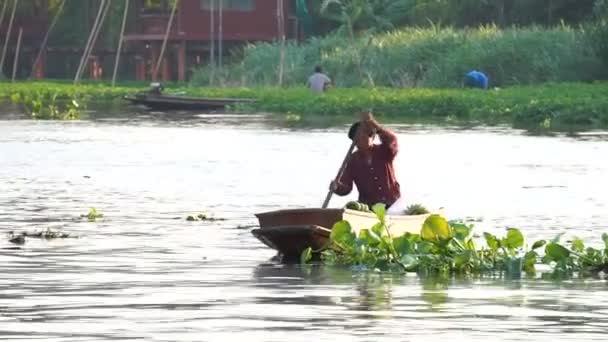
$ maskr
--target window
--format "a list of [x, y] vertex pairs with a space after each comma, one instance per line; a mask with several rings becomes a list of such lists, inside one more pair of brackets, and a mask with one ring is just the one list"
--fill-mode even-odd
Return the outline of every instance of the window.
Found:
[[213, 1], [213, 7], [217, 10], [219, 6], [220, 1], [222, 2], [222, 9], [229, 11], [247, 11], [245, 12], [253, 11], [255, 7], [255, 0], [201, 0], [201, 10], [207, 10], [211, 9], [211, 4]]

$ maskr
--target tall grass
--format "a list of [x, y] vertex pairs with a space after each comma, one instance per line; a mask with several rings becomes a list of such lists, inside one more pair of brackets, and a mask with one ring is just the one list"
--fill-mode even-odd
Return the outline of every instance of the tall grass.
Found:
[[[596, 54], [593, 41], [585, 29], [562, 26], [551, 28], [536, 27], [500, 29], [492, 25], [475, 29], [459, 30], [448, 28], [430, 28], [426, 29], [408, 28], [370, 37], [361, 35], [352, 45], [345, 37], [335, 34], [320, 38], [313, 38], [302, 44], [290, 43], [287, 48], [285, 84], [289, 86], [303, 85], [315, 65], [319, 64], [323, 66], [337, 86], [346, 87], [368, 85], [390, 87], [458, 87], [464, 75], [469, 70], [475, 69], [484, 71], [489, 75], [492, 86], [504, 86], [547, 82], [600, 80], [608, 78], [608, 68]], [[245, 86], [273, 85], [277, 83], [279, 47], [272, 42], [246, 46], [241, 60], [225, 67], [219, 78], [223, 84]], [[191, 81], [193, 85], [208, 85], [210, 72], [207, 67], [196, 71]], [[362, 61], [363, 78], [359, 74], [356, 61], [359, 56]]]

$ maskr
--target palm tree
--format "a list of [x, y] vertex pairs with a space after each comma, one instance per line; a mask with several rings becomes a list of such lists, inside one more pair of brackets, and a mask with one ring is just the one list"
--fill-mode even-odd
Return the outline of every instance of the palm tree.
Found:
[[380, 31], [394, 28], [394, 24], [406, 18], [410, 10], [416, 6], [416, 0], [325, 0], [321, 3], [320, 14], [324, 17], [340, 24], [342, 28], [346, 28], [350, 36], [354, 37], [356, 28], [358, 28], [375, 31]]
[[[394, 23], [404, 19], [408, 13], [416, 4], [416, 0], [324, 0], [321, 4], [320, 11], [321, 15], [328, 19], [336, 22], [340, 24], [339, 30], [346, 29], [352, 46], [355, 42], [355, 30], [358, 28], [373, 32], [382, 31], [394, 28]], [[357, 49], [357, 53], [354, 56], [360, 78], [364, 82], [364, 77], [362, 69], [362, 58]], [[371, 42], [371, 35], [368, 44], [368, 46]]]

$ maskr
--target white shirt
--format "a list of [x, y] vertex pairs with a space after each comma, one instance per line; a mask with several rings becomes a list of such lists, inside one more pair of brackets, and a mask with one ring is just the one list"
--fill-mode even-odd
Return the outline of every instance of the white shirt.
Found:
[[326, 83], [330, 83], [331, 81], [329, 77], [322, 73], [314, 73], [313, 75], [309, 77], [308, 81], [308, 85], [311, 90], [318, 92], [322, 92], [324, 91], [324, 87]]

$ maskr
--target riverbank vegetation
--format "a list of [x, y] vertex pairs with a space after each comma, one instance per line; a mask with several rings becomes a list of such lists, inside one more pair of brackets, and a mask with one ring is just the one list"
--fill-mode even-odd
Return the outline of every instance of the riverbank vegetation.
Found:
[[[336, 122], [347, 122], [353, 119], [355, 113], [363, 109], [371, 109], [380, 117], [389, 122], [430, 122], [454, 124], [507, 124], [517, 128], [555, 130], [580, 130], [604, 128], [608, 127], [608, 82], [588, 83], [549, 83], [530, 86], [517, 86], [489, 90], [410, 88], [406, 89], [388, 88], [335, 88], [324, 94], [314, 94], [304, 88], [278, 88], [274, 87], [236, 88], [184, 87], [172, 88], [167, 91], [191, 96], [210, 97], [254, 98], [256, 103], [229, 109], [236, 112], [255, 112], [274, 113], [289, 124], [306, 124], [316, 120], [326, 120]], [[28, 109], [38, 102], [43, 108], [61, 101], [67, 106], [75, 98], [81, 109], [92, 102], [128, 104], [121, 100], [123, 95], [132, 94], [143, 89], [134, 86], [114, 88], [100, 84], [75, 86], [68, 84], [44, 82], [5, 83], [0, 89], [0, 98], [22, 104]]]
[[[360, 270], [371, 271], [412, 272], [424, 277], [433, 276], [468, 275], [500, 275], [510, 278], [519, 278], [523, 275], [535, 277], [538, 265], [546, 266], [552, 275], [561, 277], [586, 276], [598, 276], [608, 272], [608, 234], [602, 234], [600, 247], [586, 246], [584, 242], [575, 237], [567, 243], [562, 242], [562, 234], [551, 240], [527, 241], [520, 230], [510, 227], [503, 238], [485, 232], [483, 241], [473, 238], [473, 226], [457, 222], [449, 222], [439, 215], [429, 215], [418, 234], [406, 233], [401, 236], [391, 235], [390, 224], [386, 219], [384, 206], [380, 203], [372, 208], [378, 219], [378, 223], [368, 229], [364, 229], [356, 234], [347, 221], [337, 222], [332, 229], [328, 246], [319, 253], [322, 262], [329, 265], [350, 266]], [[313, 260], [313, 251], [309, 248], [302, 253], [301, 262], [307, 264]]]

